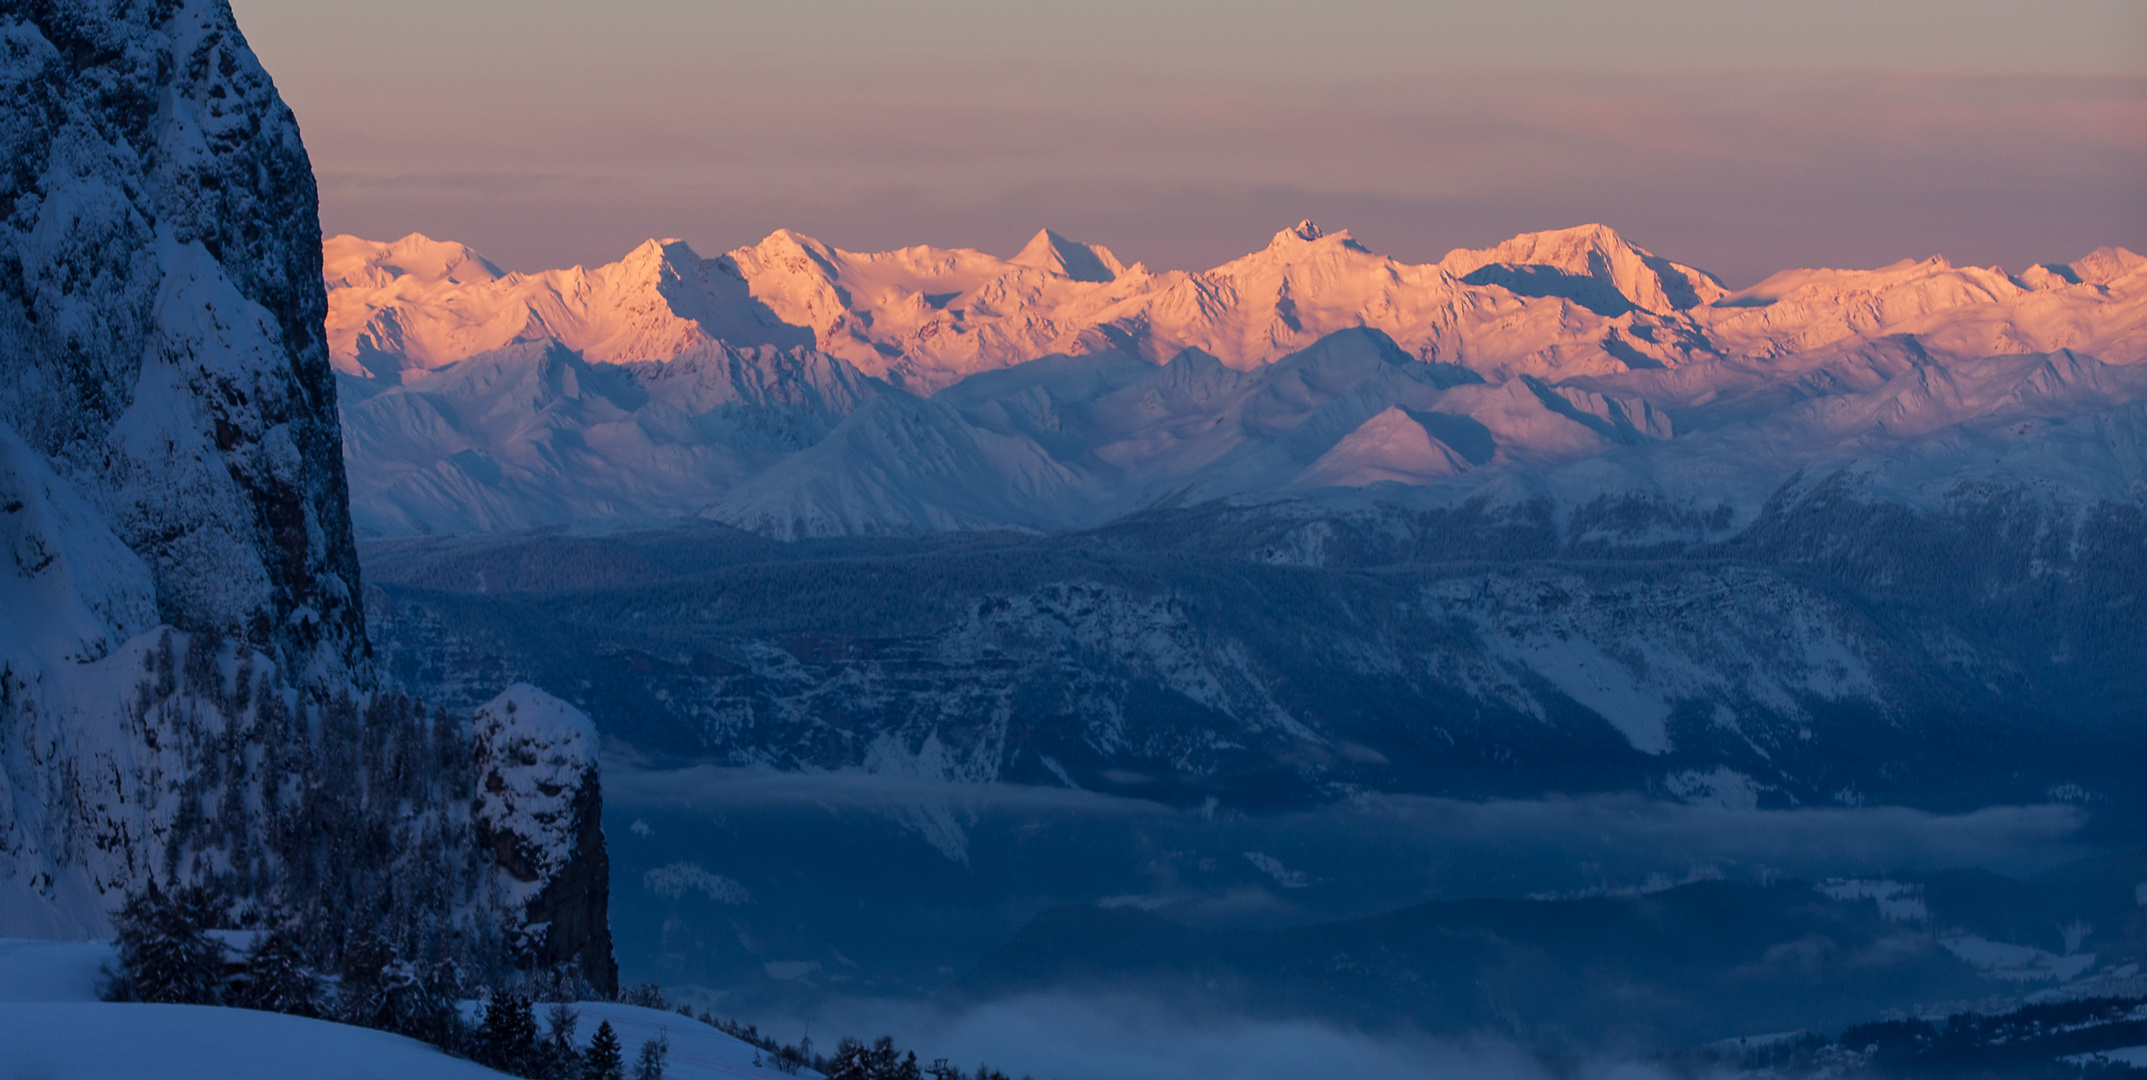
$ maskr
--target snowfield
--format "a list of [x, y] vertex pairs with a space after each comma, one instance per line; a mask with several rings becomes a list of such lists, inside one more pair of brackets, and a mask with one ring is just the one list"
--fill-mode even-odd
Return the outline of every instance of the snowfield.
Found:
[[[0, 1076], [12, 1080], [113, 1080], [120, 1077], [169, 1080], [464, 1080], [505, 1075], [402, 1036], [331, 1022], [235, 1008], [103, 1002], [99, 998], [104, 971], [116, 958], [107, 942], [58, 942], [0, 938]], [[783, 1076], [750, 1045], [689, 1017], [661, 1010], [604, 1002], [575, 1003], [578, 1041], [585, 1048], [600, 1022], [610, 1021], [629, 1060], [647, 1040], [662, 1036], [671, 1044], [665, 1076], [673, 1080]], [[470, 1002], [464, 1009], [474, 1023], [481, 1006]], [[540, 1003], [537, 1012], [541, 1029], [547, 1008]]]
[[0, 1075], [48, 1080], [110, 1080], [121, 1077], [168, 1080], [286, 1080], [300, 1076], [321, 1080], [476, 1080], [506, 1075], [401, 1036], [317, 1020], [248, 1010], [180, 1005], [12, 1002], [0, 1004]]
[[170, 1080], [284, 1080], [296, 1076], [335, 1080], [470, 1080], [504, 1075], [401, 1036], [318, 1020], [248, 1010], [199, 1006], [103, 1002], [99, 998], [104, 969], [117, 961], [108, 942], [55, 942], [0, 938], [0, 1077], [44, 1080], [110, 1080], [121, 1077]]

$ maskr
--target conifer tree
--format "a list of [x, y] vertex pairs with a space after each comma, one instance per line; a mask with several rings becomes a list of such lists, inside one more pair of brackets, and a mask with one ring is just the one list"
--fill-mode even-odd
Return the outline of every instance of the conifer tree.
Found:
[[269, 932], [257, 941], [247, 960], [248, 978], [235, 996], [235, 1004], [247, 1008], [308, 1017], [321, 1015], [320, 981], [308, 964], [294, 932], [280, 927]]
[[130, 897], [115, 918], [123, 985], [114, 988], [117, 995], [145, 1002], [188, 1004], [216, 1004], [220, 1001], [223, 976], [223, 946], [203, 933], [203, 906], [198, 896], [169, 896], [158, 889], [152, 879], [145, 890]]
[[828, 1080], [872, 1080], [870, 1052], [864, 1044], [854, 1038], [845, 1037], [838, 1042], [825, 1074]]
[[422, 975], [414, 963], [397, 958], [382, 970], [380, 978], [380, 1016], [382, 1029], [412, 1037], [424, 1038], [426, 1030], [432, 1026], [432, 1007]]
[[394, 958], [392, 949], [376, 935], [366, 932], [353, 937], [344, 945], [337, 1019], [344, 1023], [383, 1030], [392, 1027], [386, 995], [385, 975]]
[[553, 1004], [547, 1014], [548, 1033], [543, 1049], [545, 1075], [559, 1080], [580, 1080], [582, 1060], [574, 1038], [579, 1019], [579, 1013], [564, 1002]]
[[[901, 1075], [901, 1062], [891, 1037], [883, 1035], [875, 1041], [868, 1055], [869, 1074], [873, 1080], [905, 1080]], [[907, 1080], [915, 1080], [914, 1073]]]
[[537, 1031], [531, 1003], [527, 997], [515, 992], [499, 992], [489, 1000], [477, 1034], [478, 1061], [503, 1072], [525, 1075], [529, 1072], [537, 1050]]
[[641, 1046], [632, 1080], [663, 1080], [669, 1047], [667, 1036], [661, 1033], [656, 1039], [644, 1041]]
[[458, 1004], [463, 995], [464, 981], [461, 971], [450, 961], [438, 961], [427, 970], [419, 984], [420, 992], [413, 1029], [402, 1033], [440, 1047], [452, 1053], [466, 1052], [469, 1037]]
[[624, 1080], [624, 1073], [621, 1046], [616, 1034], [607, 1020], [599, 1024], [583, 1062], [582, 1080]]

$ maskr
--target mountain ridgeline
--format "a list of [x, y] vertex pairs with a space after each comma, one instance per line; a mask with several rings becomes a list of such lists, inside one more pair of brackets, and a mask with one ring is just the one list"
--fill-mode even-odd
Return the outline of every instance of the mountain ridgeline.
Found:
[[[304, 922], [321, 964], [372, 940], [417, 963], [451, 962], [481, 975], [572, 961], [598, 985], [611, 982], [593, 732], [559, 739], [561, 705], [515, 689], [492, 707], [529, 718], [476, 725], [381, 689], [365, 634], [325, 316], [314, 179], [294, 121], [220, 0], [152, 4], [62, 0], [0, 11], [0, 81], [10, 106], [0, 116], [0, 357], [0, 754], [0, 933], [67, 937], [104, 934], [121, 899], [151, 886], [205, 890], [213, 919], [238, 927]], [[496, 794], [541, 771], [541, 794], [515, 803]]]
[[1155, 273], [1046, 231], [1013, 259], [927, 248], [854, 254], [788, 232], [709, 260], [670, 240], [598, 269], [506, 274], [458, 244], [328, 240], [331, 353], [343, 379], [347, 457], [385, 671], [432, 699], [470, 705], [521, 679], [581, 704], [604, 730], [665, 758], [1066, 785], [1188, 804], [1303, 805], [1375, 791], [1481, 796], [1634, 788], [1685, 801], [1771, 806], [1903, 804], [1939, 809], [2057, 800], [2135, 809], [2147, 640], [2147, 260], [2120, 248], [2016, 273], [1923, 260], [1870, 271], [1791, 270], [1738, 292], [1596, 226], [1532, 235], [1410, 267], [1304, 222], [1259, 252], [1203, 273]]

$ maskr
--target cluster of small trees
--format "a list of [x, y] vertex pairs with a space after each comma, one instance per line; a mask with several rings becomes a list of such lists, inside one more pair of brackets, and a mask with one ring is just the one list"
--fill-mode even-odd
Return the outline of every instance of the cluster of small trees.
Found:
[[305, 694], [289, 686], [263, 655], [210, 633], [166, 631], [148, 654], [129, 718], [150, 739], [174, 811], [151, 870], [164, 882], [200, 884], [216, 902], [214, 925], [253, 927], [284, 922], [305, 936], [305, 952], [338, 969], [345, 965], [342, 953], [385, 938], [398, 955], [427, 968], [448, 961], [493, 980], [518, 961], [512, 925], [519, 913], [499, 910], [487, 894], [493, 866], [471, 823], [478, 773], [467, 725], [404, 695]]
[[[832, 1056], [815, 1055], [809, 1037], [798, 1044], [785, 1045], [759, 1031], [757, 1026], [717, 1017], [703, 1010], [696, 1019], [752, 1045], [769, 1055], [769, 1063], [779, 1071], [793, 1075], [808, 1065], [833, 1080], [979, 1080], [1012, 1080], [1006, 1073], [980, 1063], [974, 1073], [967, 1073], [942, 1059], [921, 1067], [914, 1052], [898, 1052], [891, 1037], [883, 1036], [869, 1045], [853, 1038], [842, 1038]], [[681, 1005], [677, 1010], [681, 1015], [694, 1016], [690, 1009]]]
[[339, 965], [325, 971], [309, 941], [312, 937], [299, 920], [271, 920], [267, 927], [251, 931], [249, 947], [226, 943], [241, 940], [237, 935], [211, 936], [223, 908], [204, 887], [192, 887], [166, 892], [151, 881], [145, 889], [130, 896], [115, 918], [120, 969], [113, 973], [107, 995], [117, 1000], [237, 1006], [333, 1020], [403, 1034], [444, 1046], [460, 1024], [456, 1004], [468, 981], [452, 962], [442, 961], [423, 967], [400, 957], [388, 943], [369, 935], [344, 940]]
[[818, 1066], [829, 1080], [924, 1080], [929, 1077], [933, 1080], [1011, 1080], [1005, 1073], [981, 1063], [973, 1074], [968, 1074], [941, 1059], [921, 1068], [914, 1052], [899, 1053], [890, 1037], [882, 1036], [870, 1045], [852, 1038], [844, 1038], [838, 1045], [835, 1053]]
[[913, 1052], [899, 1056], [891, 1038], [884, 1036], [869, 1046], [854, 1038], [842, 1038], [823, 1071], [830, 1080], [923, 1080], [923, 1073]]
[[529, 996], [510, 991], [492, 995], [471, 1041], [473, 1059], [502, 1072], [535, 1080], [629, 1080], [663, 1080], [670, 1046], [666, 1036], [643, 1042], [629, 1074], [619, 1038], [609, 1021], [600, 1022], [584, 1051], [577, 1044], [578, 1012], [566, 1003], [552, 1004], [545, 1017], [546, 1030], [540, 1034]]
[[[531, 994], [524, 988], [488, 989], [482, 1019], [472, 1028], [464, 1019], [459, 1003], [480, 993], [476, 983], [449, 960], [420, 967], [375, 935], [342, 941], [338, 966], [319, 965], [307, 943], [312, 936], [292, 922], [250, 932], [251, 944], [241, 949], [230, 943], [243, 937], [211, 933], [222, 907], [204, 887], [165, 891], [153, 883], [129, 897], [115, 919], [119, 969], [111, 973], [106, 996], [112, 1000], [231, 1006], [331, 1020], [409, 1036], [515, 1076], [546, 1080], [663, 1080], [670, 1043], [662, 1036], [642, 1044], [630, 1071], [618, 1036], [608, 1022], [600, 1023], [586, 1050], [577, 1044], [578, 1013], [566, 1003], [552, 1006], [540, 1031]], [[572, 970], [544, 972], [522, 981], [549, 997], [579, 999], [591, 996], [591, 988]], [[643, 997], [656, 993], [646, 986], [633, 992]]]

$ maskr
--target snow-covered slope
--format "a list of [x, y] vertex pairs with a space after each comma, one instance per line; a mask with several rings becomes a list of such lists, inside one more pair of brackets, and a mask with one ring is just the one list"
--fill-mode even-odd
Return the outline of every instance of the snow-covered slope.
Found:
[[[479, 1080], [506, 1075], [407, 1038], [357, 1026], [240, 1008], [103, 1002], [99, 997], [107, 972], [118, 963], [109, 941], [59, 942], [0, 938], [0, 1076], [100, 1080], [134, 1077], [283, 1080], [294, 1075], [355, 1080]], [[609, 1002], [575, 1002], [575, 1043], [586, 1049], [599, 1023], [610, 1023], [630, 1060], [644, 1042], [661, 1038], [669, 1042], [665, 1075], [675, 1080], [784, 1076], [753, 1046], [699, 1021], [674, 1012]], [[474, 1001], [464, 1009], [473, 1025], [482, 1015]], [[548, 1022], [549, 1009], [540, 1004], [536, 1012]], [[792, 1075], [819, 1076], [810, 1069]]]
[[9, 1003], [0, 1005], [0, 1067], [9, 1075], [54, 1080], [105, 1080], [116, 1077], [152, 1077], [173, 1080], [279, 1080], [298, 1075], [325, 1080], [500, 1080], [507, 1076], [414, 1040], [370, 1029], [274, 1013], [210, 1006], [93, 1003]]
[[462, 361], [419, 382], [381, 390], [347, 378], [344, 409], [353, 512], [363, 531], [389, 534], [509, 529], [589, 520], [667, 518], [713, 503], [733, 487], [795, 452], [818, 443], [847, 416], [886, 389], [840, 360], [812, 350], [733, 346], [704, 341], [662, 363], [593, 364], [555, 341], [515, 344]]
[[[1453, 251], [1436, 265], [1406, 266], [1304, 222], [1261, 251], [1200, 274], [1155, 274], [1045, 231], [1013, 259], [920, 247], [862, 256], [788, 232], [709, 261], [674, 243], [643, 247], [614, 267], [504, 276], [465, 249], [413, 237], [392, 245], [330, 240], [331, 330], [346, 377], [349, 462], [360, 531], [382, 536], [701, 514], [775, 535], [1084, 527], [1154, 505], [1390, 484], [1424, 489], [1433, 500], [1597, 488], [1753, 510], [1796, 471], [2010, 422], [2057, 424], [2132, 400], [2139, 385], [2124, 368], [2147, 356], [2147, 259], [2115, 249], [2017, 275], [1930, 260], [1868, 271], [1790, 270], [1739, 293], [1597, 226], [1523, 235], [1491, 249]], [[658, 382], [703, 384], [720, 357], [722, 390], [675, 404]], [[572, 319], [545, 305], [567, 292], [582, 299]], [[2079, 479], [2080, 484], [2124, 491], [2120, 476]], [[2006, 474], [2016, 482], [2041, 466], [2022, 458]], [[610, 285], [562, 287], [558, 275]]]

